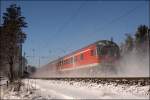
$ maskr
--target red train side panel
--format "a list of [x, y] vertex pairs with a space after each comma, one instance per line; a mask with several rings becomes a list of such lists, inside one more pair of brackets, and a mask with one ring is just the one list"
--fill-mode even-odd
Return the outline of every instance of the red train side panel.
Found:
[[[63, 64], [61, 64], [59, 65], [60, 71], [69, 70], [80, 68], [88, 67], [96, 65], [101, 62], [100, 61], [98, 54], [97, 56], [97, 51], [96, 44], [91, 44], [93, 45], [89, 45], [89, 46], [78, 51], [70, 55], [63, 58]], [[68, 61], [70, 63], [65, 63], [70, 59], [70, 61]]]

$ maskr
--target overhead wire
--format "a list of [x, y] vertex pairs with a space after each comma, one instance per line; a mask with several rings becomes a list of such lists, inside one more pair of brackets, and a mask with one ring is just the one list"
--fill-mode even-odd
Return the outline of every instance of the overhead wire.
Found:
[[[123, 14], [117, 17], [118, 17], [111, 20], [110, 22], [106, 23], [102, 28], [99, 28], [102, 29], [102, 28], [105, 28], [106, 25], [109, 25], [111, 24], [114, 23], [136, 11], [136, 10], [143, 6], [142, 5], [139, 5], [129, 10]], [[98, 30], [99, 30], [99, 29]]]
[[68, 20], [67, 20], [60, 26], [56, 32], [57, 33], [55, 33], [50, 37], [52, 37], [57, 34], [61, 33], [67, 26], [68, 25], [74, 20], [72, 19], [75, 19], [78, 15], [82, 8], [85, 6], [86, 2], [82, 2], [84, 3], [81, 3], [79, 7], [71, 14]]
[[[141, 7], [143, 6], [141, 5], [139, 5], [127, 11], [123, 14], [115, 18], [114, 18], [110, 21], [106, 23], [101, 27], [98, 28], [92, 32], [89, 33], [84, 35], [84, 38], [88, 39], [86, 38], [89, 37], [91, 38], [91, 35], [97, 34], [98, 31], [99, 33], [99, 29], [101, 31], [105, 29], [106, 27], [108, 30], [108, 26], [118, 21], [127, 16], [131, 14]], [[82, 40], [84, 40], [83, 38]], [[81, 36], [80, 35], [80, 37], [81, 37]]]
[[59, 27], [61, 28], [58, 28], [58, 30], [55, 34], [61, 33], [66, 27], [66, 26], [70, 24], [71, 20], [72, 22], [73, 20], [76, 16], [78, 16], [79, 13], [82, 8], [84, 7], [85, 3], [84, 1], [76, 10], [73, 14], [72, 12], [72, 14], [68, 20], [64, 22], [64, 24]]

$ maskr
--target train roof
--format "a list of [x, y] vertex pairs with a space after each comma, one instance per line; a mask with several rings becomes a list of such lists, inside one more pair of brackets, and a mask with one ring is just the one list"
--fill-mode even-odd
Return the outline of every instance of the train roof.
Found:
[[95, 43], [95, 44], [103, 46], [110, 45], [114, 46], [118, 46], [115, 42], [107, 40], [101, 40], [96, 42]]
[[95, 44], [95, 45], [99, 45], [103, 46], [110, 45], [117, 46], [118, 48], [118, 46], [115, 42], [108, 40], [101, 40], [97, 41], [86, 46], [80, 49], [76, 50], [73, 52], [59, 58], [51, 62], [52, 63], [63, 58], [71, 55], [84, 49]]

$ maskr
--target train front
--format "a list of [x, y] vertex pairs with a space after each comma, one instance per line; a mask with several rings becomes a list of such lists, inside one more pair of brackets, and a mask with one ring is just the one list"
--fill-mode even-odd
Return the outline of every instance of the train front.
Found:
[[97, 42], [97, 51], [99, 58], [100, 64], [104, 66], [113, 66], [116, 62], [119, 57], [120, 53], [119, 52], [119, 46], [115, 43], [111, 41], [105, 40]]

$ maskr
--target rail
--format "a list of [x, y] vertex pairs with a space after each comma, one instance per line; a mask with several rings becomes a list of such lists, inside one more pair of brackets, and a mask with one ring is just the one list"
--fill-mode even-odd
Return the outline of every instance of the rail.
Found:
[[150, 77], [52, 77], [46, 78], [42, 77], [44, 78], [40, 77], [42, 78], [30, 78], [33, 79], [39, 79], [48, 80], [52, 80], [67, 81], [72, 81], [81, 82], [79, 81], [86, 82], [90, 82], [100, 84], [98, 83], [104, 84], [108, 83], [107, 84], [113, 83], [120, 84], [133, 85], [137, 85], [141, 86], [150, 85]]

